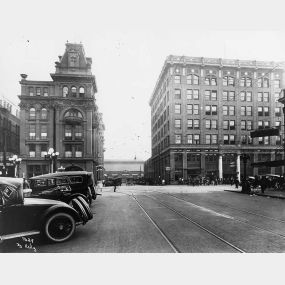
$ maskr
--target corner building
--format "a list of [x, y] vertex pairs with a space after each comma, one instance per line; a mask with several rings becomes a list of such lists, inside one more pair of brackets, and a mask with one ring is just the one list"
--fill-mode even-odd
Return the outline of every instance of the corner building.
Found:
[[250, 131], [261, 128], [277, 127], [281, 129], [282, 121], [282, 104], [278, 102], [281, 89], [284, 85], [284, 62], [272, 62], [177, 56], [168, 56], [165, 62], [149, 102], [151, 109], [151, 133], [152, 141], [151, 174], [154, 181], [164, 178], [167, 183], [176, 183], [181, 179], [185, 180], [196, 176], [221, 178], [225, 179], [238, 176], [240, 180], [244, 172], [244, 164], [241, 160], [241, 154], [248, 154], [251, 160], [247, 162], [247, 175], [260, 175], [268, 173], [279, 174], [283, 171], [281, 167], [272, 168], [266, 167], [256, 168], [250, 167], [253, 162], [281, 159], [283, 153], [281, 131], [280, 136], [259, 138], [250, 138]]
[[55, 170], [61, 168], [79, 170], [85, 170], [93, 172], [96, 178], [96, 165], [102, 164], [103, 156], [103, 147], [96, 144], [100, 143], [103, 144], [102, 133], [104, 126], [102, 120], [102, 115], [98, 111], [98, 107], [96, 104], [95, 95], [97, 88], [95, 77], [91, 71], [92, 59], [85, 56], [83, 44], [66, 43], [66, 49], [63, 56], [59, 56], [59, 60], [55, 64], [55, 73], [50, 74], [52, 81], [39, 81], [27, 80], [27, 74], [21, 74], [22, 78], [20, 82], [21, 86], [20, 105], [20, 116], [21, 120], [20, 131], [20, 157], [22, 158], [21, 171], [20, 175], [27, 177], [48, 173], [50, 162], [44, 158], [49, 148], [53, 148], [55, 152], [60, 152], [55, 164]]

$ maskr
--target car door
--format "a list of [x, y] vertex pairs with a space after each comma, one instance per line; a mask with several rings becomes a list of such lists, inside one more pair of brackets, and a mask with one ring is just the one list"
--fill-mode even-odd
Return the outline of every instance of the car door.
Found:
[[[13, 205], [2, 206], [1, 218], [3, 227], [3, 234], [9, 234], [23, 232], [27, 231], [36, 230], [38, 223], [39, 217], [41, 216], [42, 208], [37, 206], [32, 205], [18, 204]], [[25, 198], [28, 199], [30, 198]]]

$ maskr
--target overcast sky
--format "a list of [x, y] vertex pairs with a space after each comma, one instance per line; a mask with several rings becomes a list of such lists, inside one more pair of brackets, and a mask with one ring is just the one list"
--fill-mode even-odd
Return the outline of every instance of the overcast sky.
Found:
[[105, 124], [105, 159], [146, 159], [150, 157], [151, 150], [150, 125], [150, 108], [148, 103], [166, 57], [171, 54], [180, 55], [240, 59], [285, 61], [285, 33], [282, 1], [271, 1], [264, 4], [260, 1], [195, 1], [115, 1], [9, 1], [1, 9], [0, 27], [1, 31], [0, 54], [0, 94], [18, 104], [20, 73], [27, 73], [30, 80], [51, 80], [49, 74], [55, 71], [54, 62], [65, 52], [65, 41], [83, 43], [86, 56], [93, 59], [92, 71], [96, 78], [98, 87], [97, 102]]

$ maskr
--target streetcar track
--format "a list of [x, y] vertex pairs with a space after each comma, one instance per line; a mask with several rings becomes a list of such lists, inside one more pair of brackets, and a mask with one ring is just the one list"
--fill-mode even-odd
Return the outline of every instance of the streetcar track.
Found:
[[[223, 216], [226, 218], [230, 218], [234, 220], [235, 221], [245, 224], [253, 228], [255, 228], [262, 231], [267, 232], [280, 237], [283, 238], [285, 238], [285, 235], [283, 234], [277, 233], [268, 229], [263, 228], [252, 224], [248, 221], [242, 220], [238, 218], [229, 216]], [[188, 201], [184, 199], [175, 196], [175, 195], [167, 193], [160, 192], [158, 191], [153, 191], [155, 192], [176, 198], [177, 199], [191, 205], [195, 207], [201, 208], [205, 208], [206, 210], [208, 209], [204, 207]], [[278, 222], [280, 221], [278, 220], [277, 220]], [[155, 199], [157, 198], [152, 198]], [[219, 215], [222, 216], [224, 215]], [[146, 194], [145, 196], [147, 196]], [[266, 217], [265, 215], [264, 217]], [[281, 220], [280, 222], [282, 222]], [[254, 213], [253, 214], [254, 216]]]
[[[213, 236], [237, 251], [241, 253], [245, 253], [246, 252], [233, 244], [227, 241], [210, 230], [207, 229], [201, 225], [190, 218], [179, 212], [173, 208], [157, 200], [157, 199], [150, 196], [144, 194], [143, 196], [147, 197], [153, 200], [162, 205], [166, 208], [175, 213], [181, 217], [185, 219], [204, 231], [205, 231], [212, 236]], [[121, 193], [129, 196], [133, 198], [141, 209], [149, 219], [159, 231], [165, 239], [175, 252], [179, 253], [181, 252], [177, 247], [167, 236], [164, 232], [157, 224], [149, 215], [144, 208], [138, 201], [133, 193], [131, 195], [127, 193], [119, 192]]]
[[148, 195], [143, 195], [153, 200], [162, 205], [173, 212], [182, 217], [188, 221], [195, 225], [201, 229], [205, 231], [219, 240], [225, 243], [239, 252], [244, 253], [246, 252], [230, 242], [219, 236], [210, 230], [206, 228], [197, 222], [190, 218], [186, 216], [182, 213], [178, 211], [164, 203], [155, 198], [152, 197]]
[[[282, 223], [285, 223], [285, 220], [282, 220], [271, 217], [256, 213], [242, 209], [241, 209], [234, 207], [233, 207], [228, 204], [221, 204], [217, 203], [212, 200], [210, 202], [215, 205], [220, 206], [226, 207], [230, 209], [232, 209], [237, 211], [246, 213], [257, 216], [271, 220]], [[157, 191], [152, 191], [154, 192], [167, 195], [172, 196], [178, 199], [186, 201], [188, 201], [181, 198], [176, 196], [176, 195], [168, 193]], [[182, 193], [185, 194], [187, 193]], [[201, 207], [203, 207], [202, 205]]]
[[140, 208], [146, 216], [158, 231], [168, 244], [174, 252], [175, 253], [181, 253], [180, 249], [175, 245], [173, 241], [171, 241], [171, 240], [158, 225], [150, 216], [146, 211], [142, 205], [139, 202], [134, 195], [132, 191], [131, 194], [122, 192], [120, 191], [116, 191], [121, 194], [127, 195], [127, 196], [132, 198]]
[[178, 248], [164, 232], [158, 225], [148, 214], [145, 210], [144, 208], [139, 202], [133, 194], [132, 195], [128, 195], [130, 196], [134, 199], [137, 204], [141, 209], [147, 217], [159, 232], [170, 246], [175, 253], [181, 253], [181, 252]]

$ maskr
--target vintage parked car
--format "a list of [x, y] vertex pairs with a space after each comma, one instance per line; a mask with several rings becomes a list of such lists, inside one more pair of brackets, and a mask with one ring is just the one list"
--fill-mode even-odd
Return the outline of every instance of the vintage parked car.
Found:
[[73, 207], [63, 202], [54, 200], [24, 197], [24, 192], [29, 192], [29, 189], [24, 189], [24, 179], [0, 177], [0, 242], [2, 241], [21, 237], [37, 235], [41, 234], [50, 241], [55, 242], [62, 242], [67, 240], [74, 234], [75, 228], [77, 225], [86, 223], [94, 217], [86, 201], [80, 197], [73, 199], [72, 202]]
[[81, 196], [83, 198], [91, 205], [92, 201], [96, 199], [97, 195], [102, 195], [98, 193], [97, 194], [94, 180], [93, 173], [84, 171], [66, 171], [64, 172], [52, 173], [31, 177], [28, 181], [32, 190], [31, 196], [34, 197], [50, 199], [59, 200], [68, 203], [74, 198]]

